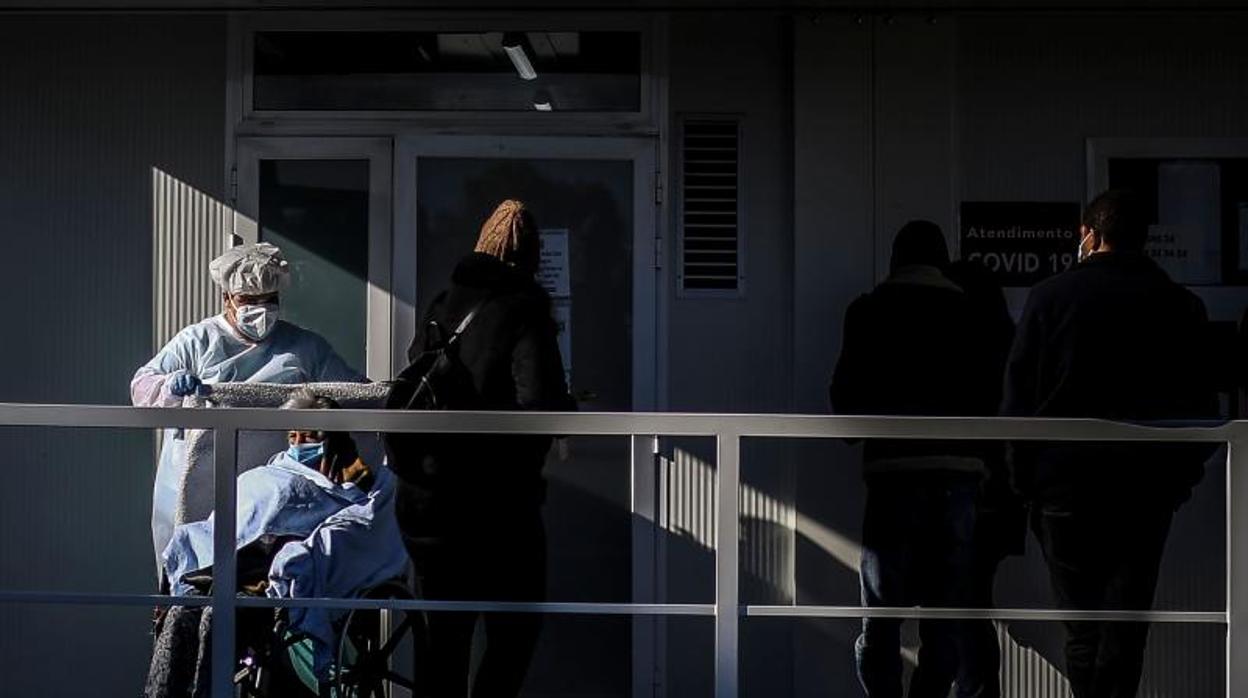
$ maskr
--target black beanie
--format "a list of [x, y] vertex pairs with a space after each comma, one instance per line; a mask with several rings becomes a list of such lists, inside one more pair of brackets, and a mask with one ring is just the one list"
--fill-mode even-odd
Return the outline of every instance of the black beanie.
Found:
[[924, 265], [945, 268], [949, 262], [949, 254], [944, 236], [939, 226], [931, 221], [915, 220], [907, 223], [898, 231], [893, 244], [890, 270], [895, 271], [901, 267], [915, 265]]

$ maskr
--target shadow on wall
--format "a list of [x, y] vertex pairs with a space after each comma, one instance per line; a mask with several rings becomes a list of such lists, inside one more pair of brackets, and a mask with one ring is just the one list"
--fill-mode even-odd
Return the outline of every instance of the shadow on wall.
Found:
[[[797, 507], [796, 549], [799, 603], [841, 605], [857, 602], [858, 537], [843, 532], [860, 530], [865, 490], [856, 466], [859, 454], [842, 443], [799, 443], [800, 485], [795, 492]], [[1224, 534], [1225, 484], [1224, 459], [1212, 458], [1205, 478], [1177, 514], [1163, 561], [1155, 606], [1158, 610], [1221, 611], [1225, 600]], [[1209, 696], [1223, 693], [1225, 642], [1223, 626], [1157, 624], [1152, 627], [1140, 696]], [[1054, 698], [1070, 694], [1062, 673], [1064, 632], [1057, 623], [998, 623], [1002, 655], [1001, 677], [1006, 696]], [[1001, 608], [1054, 608], [1046, 564], [1034, 538], [1029, 536], [1026, 556], [1006, 558], [996, 577], [996, 605]], [[805, 641], [825, 643], [819, 653], [825, 657], [834, 652], [850, 658], [857, 628], [837, 623], [803, 623], [814, 630]], [[820, 680], [826, 680], [827, 669], [817, 669]]]
[[[742, 599], [748, 603], [786, 603], [856, 605], [860, 544], [856, 537], [841, 532], [860, 527], [863, 489], [857, 471], [828, 465], [851, 458], [829, 458], [826, 450], [815, 449], [822, 457], [800, 462], [817, 464], [817, 488], [806, 482], [790, 497], [765, 491], [745, 481], [742, 487]], [[1164, 562], [1156, 607], [1163, 610], [1219, 610], [1224, 591], [1223, 574], [1191, 574], [1192, 570], [1211, 570], [1210, 550], [1221, 566], [1221, 467], [1212, 467], [1207, 478], [1178, 516]], [[1148, 696], [1216, 696], [1221, 681], [1223, 646], [1218, 627], [1154, 625], [1140, 694]], [[998, 623], [1002, 684], [1008, 695], [1043, 698], [1068, 697], [1070, 689], [1062, 673], [1064, 632], [1056, 624]], [[780, 625], [786, 622], [796, 629], [788, 641], [821, 647], [808, 662], [802, 656], [810, 651], [794, 646], [794, 672], [814, 673], [808, 677], [768, 677], [771, 682], [792, 682], [792, 695], [816, 694], [830, 686], [847, 686], [846, 675], [852, 673], [852, 646], [858, 630], [856, 622], [829, 621], [748, 621], [769, 638], [786, 637]], [[670, 486], [668, 517], [661, 522], [666, 534], [713, 554], [715, 537], [713, 500], [715, 473], [710, 460], [677, 448], [668, 463]], [[1045, 564], [1033, 539], [1026, 556], [1007, 559], [997, 577], [997, 605], [1003, 608], [1053, 608]], [[747, 673], [742, 682], [750, 688], [750, 635], [744, 632], [742, 663]], [[917, 640], [910, 622], [905, 651], [908, 667], [914, 666]], [[779, 558], [794, 560], [818, 569], [797, 571]], [[818, 506], [800, 506], [818, 500]]]
[[[55, 247], [62, 280], [77, 280], [54, 293], [34, 294], [31, 308], [40, 312], [39, 332], [21, 346], [39, 355], [12, 364], [26, 368], [2, 381], [1, 399], [21, 402], [129, 404], [128, 387], [134, 370], [191, 318], [197, 320], [218, 310], [219, 300], [211, 290], [206, 265], [224, 246], [231, 210], [198, 187], [170, 173], [174, 168], [138, 160], [141, 150], [119, 148], [116, 171], [108, 179], [91, 178], [55, 159], [38, 159], [50, 180], [18, 202], [24, 211], [41, 211], [36, 234], [21, 236], [29, 245]], [[0, 587], [7, 591], [151, 594], [155, 587], [150, 539], [150, 500], [155, 453], [151, 430], [1, 427], [0, 448], [13, 463], [38, 464], [26, 486], [8, 488], [0, 498], [0, 528], [6, 532], [0, 548]], [[150, 609], [140, 608], [5, 604], [0, 605], [0, 671], [5, 677], [5, 695], [81, 695], [83, 686], [107, 686], [119, 694], [134, 695], [140, 691], [150, 648]], [[47, 361], [63, 367], [54, 374], [38, 369]], [[72, 657], [73, 672], [58, 671]], [[44, 313], [39, 303], [60, 304]], [[77, 354], [72, 360], [58, 355], [64, 350]], [[30, 286], [18, 276], [13, 288]], [[56, 198], [38, 199], [45, 191]]]
[[[152, 458], [150, 433], [141, 430], [0, 427], [0, 448], [12, 462], [33, 465], [0, 494], [0, 587], [6, 591], [146, 594], [155, 591], [149, 522]], [[118, 695], [137, 695], [141, 690], [150, 644], [150, 608], [44, 604], [0, 603], [0, 673], [5, 677], [1, 695], [82, 696], [84, 686], [114, 686]]]

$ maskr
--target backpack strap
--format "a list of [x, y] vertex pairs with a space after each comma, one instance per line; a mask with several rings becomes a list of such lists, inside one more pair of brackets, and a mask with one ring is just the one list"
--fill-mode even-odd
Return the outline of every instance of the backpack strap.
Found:
[[435, 364], [425, 374], [421, 376], [420, 383], [409, 400], [406, 409], [410, 409], [419, 395], [422, 389], [426, 391], [436, 399], [436, 395], [433, 384], [429, 379], [430, 374], [435, 370], [438, 363], [448, 360], [447, 357], [450, 350], [479, 313], [494, 297], [490, 296], [482, 300], [467, 313], [451, 335], [443, 344], [439, 351], [441, 355]]
[[462, 335], [478, 314], [480, 310], [488, 304], [493, 298], [487, 297], [470, 310], [461, 321], [452, 334], [446, 342], [446, 346], [450, 346]]

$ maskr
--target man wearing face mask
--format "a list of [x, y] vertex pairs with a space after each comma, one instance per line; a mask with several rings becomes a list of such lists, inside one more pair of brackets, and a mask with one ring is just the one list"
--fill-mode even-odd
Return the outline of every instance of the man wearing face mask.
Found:
[[[130, 390], [134, 406], [181, 406], [182, 398], [195, 393], [201, 384], [232, 382], [300, 383], [330, 381], [364, 381], [363, 376], [345, 363], [324, 338], [310, 331], [279, 319], [279, 290], [288, 282], [288, 265], [278, 248], [265, 242], [234, 247], [209, 263], [209, 275], [222, 292], [223, 312], [184, 328], [133, 376]], [[152, 524], [153, 542], [157, 560], [170, 539], [179, 488], [186, 462], [181, 430], [171, 429], [165, 432], [154, 486]]]
[[[1079, 253], [1081, 263], [1031, 289], [1007, 364], [1003, 412], [1007, 416], [1094, 418], [1123, 421], [1162, 422], [1217, 418], [1216, 393], [1209, 372], [1206, 309], [1197, 296], [1173, 281], [1145, 252], [1149, 215], [1137, 195], [1116, 189], [1094, 199], [1084, 212]], [[1161, 560], [1173, 515], [1203, 474], [1203, 464], [1212, 451], [1204, 445], [1045, 442], [1014, 444], [1013, 482], [1031, 505], [1032, 526], [1048, 564], [1054, 595], [1063, 610], [1150, 610]], [[1074, 696], [1126, 698], [1137, 694], [1149, 626], [1141, 622], [1067, 622], [1066, 665]]]

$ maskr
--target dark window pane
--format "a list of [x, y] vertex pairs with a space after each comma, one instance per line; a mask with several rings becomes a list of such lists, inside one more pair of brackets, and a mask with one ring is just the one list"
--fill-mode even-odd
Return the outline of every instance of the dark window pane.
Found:
[[[370, 32], [257, 32], [254, 47], [254, 108], [264, 110], [385, 111], [534, 111], [540, 103], [555, 111], [635, 112], [640, 110], [641, 38], [637, 32], [495, 32], [455, 33], [374, 31]], [[524, 80], [509, 53], [521, 52], [537, 76]]]
[[367, 314], [369, 161], [365, 160], [263, 160], [260, 164], [259, 194], [261, 239], [281, 247], [291, 266], [292, 285], [282, 293], [282, 318], [323, 335], [346, 361], [357, 370], [365, 371]]

